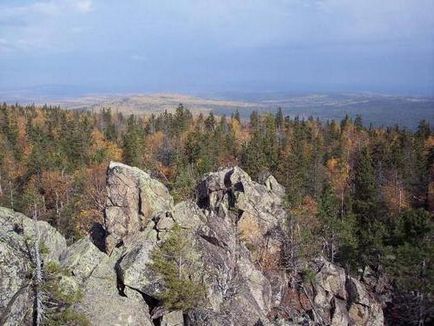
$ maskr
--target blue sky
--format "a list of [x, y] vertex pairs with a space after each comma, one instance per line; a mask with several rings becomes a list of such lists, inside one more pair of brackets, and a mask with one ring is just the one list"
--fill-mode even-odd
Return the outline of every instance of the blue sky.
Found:
[[229, 91], [368, 91], [392, 93], [434, 95], [434, 0], [175, 0], [0, 0], [0, 90], [19, 89], [41, 86], [53, 86], [59, 92], [75, 89], [86, 92], [168, 92], [207, 93]]

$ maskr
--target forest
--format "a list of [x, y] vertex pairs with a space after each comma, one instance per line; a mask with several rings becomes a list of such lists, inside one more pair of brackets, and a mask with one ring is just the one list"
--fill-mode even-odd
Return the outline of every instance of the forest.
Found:
[[166, 185], [178, 202], [195, 196], [195, 185], [204, 174], [221, 168], [238, 165], [256, 181], [271, 174], [286, 188], [286, 208], [289, 214], [288, 240], [298, 253], [294, 260], [306, 260], [321, 253], [329, 260], [355, 273], [363, 273], [367, 267], [386, 278], [396, 297], [393, 302], [406, 301], [405, 308], [388, 307], [390, 315], [421, 313], [431, 306], [434, 281], [433, 265], [434, 249], [434, 134], [427, 121], [421, 121], [415, 132], [402, 127], [376, 128], [364, 125], [361, 116], [335, 121], [321, 121], [312, 117], [307, 119], [285, 117], [279, 108], [275, 114], [252, 113], [249, 120], [242, 120], [238, 111], [229, 117], [203, 114], [194, 115], [180, 103], [175, 112], [149, 116], [129, 115], [107, 109], [96, 112], [65, 110], [58, 107], [39, 107], [1, 104], [0, 109], [0, 205], [30, 215], [36, 207], [41, 218], [54, 226], [71, 242], [83, 237], [104, 221], [106, 169], [110, 161], [122, 162], [147, 171]]

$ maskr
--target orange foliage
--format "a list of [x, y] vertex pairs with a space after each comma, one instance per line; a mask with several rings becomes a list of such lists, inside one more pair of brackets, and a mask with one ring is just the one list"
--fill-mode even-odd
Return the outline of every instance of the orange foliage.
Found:
[[316, 201], [310, 196], [305, 196], [302, 202], [299, 206], [294, 208], [290, 211], [293, 216], [301, 223], [302, 223], [303, 227], [312, 229], [312, 230], [319, 227], [319, 222], [317, 218], [318, 210], [318, 205]]
[[326, 165], [329, 178], [331, 184], [336, 193], [340, 196], [345, 190], [348, 187], [350, 167], [349, 167], [348, 163], [342, 161], [336, 158], [332, 158], [327, 161]]
[[117, 145], [116, 144], [105, 139], [104, 135], [99, 130], [95, 129], [92, 132], [92, 140], [91, 152], [94, 153], [100, 150], [106, 151], [106, 155], [109, 160], [116, 161], [121, 161], [122, 159], [122, 149]]
[[243, 128], [241, 124], [238, 120], [234, 119], [231, 119], [230, 122], [229, 122], [234, 133], [234, 135], [236, 142], [240, 144], [244, 142], [249, 140], [251, 137], [251, 136], [247, 128]]
[[410, 207], [410, 202], [409, 195], [404, 187], [403, 183], [395, 173], [392, 177], [387, 180], [385, 184], [382, 185], [381, 189], [385, 203], [388, 209], [392, 212], [396, 214], [401, 212], [402, 210]]
[[41, 185], [44, 191], [46, 203], [51, 206], [60, 209], [68, 202], [68, 195], [71, 190], [73, 180], [70, 176], [59, 171], [43, 171], [41, 178]]
[[35, 112], [36, 114], [32, 121], [32, 124], [35, 126], [40, 127], [42, 128], [46, 122], [46, 117], [44, 113], [41, 109], [36, 109]]

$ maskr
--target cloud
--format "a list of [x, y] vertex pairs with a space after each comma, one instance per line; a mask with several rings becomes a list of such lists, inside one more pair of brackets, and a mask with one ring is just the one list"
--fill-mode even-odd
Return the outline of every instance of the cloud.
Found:
[[11, 46], [7, 40], [3, 38], [0, 38], [0, 54], [2, 53], [6, 53], [11, 51], [12, 50]]
[[88, 13], [92, 11], [93, 9], [93, 5], [91, 0], [79, 0], [81, 1], [76, 1], [75, 5], [78, 11], [82, 12], [83, 13]]
[[34, 52], [43, 51], [49, 51], [62, 52], [68, 50], [80, 35], [86, 28], [82, 25], [88, 14], [94, 10], [94, 5], [92, 0], [38, 0], [20, 4], [13, 3], [11, 4], [0, 3], [0, 38], [4, 41], [0, 45], [2, 54], [14, 51]]
[[27, 19], [34, 18], [34, 16], [53, 16], [66, 15], [72, 12], [85, 13], [90, 13], [93, 9], [93, 4], [92, 0], [37, 0], [24, 5], [14, 5], [0, 4], [0, 21], [5, 20], [12, 21], [12, 18], [17, 19]]
[[[138, 74], [138, 79], [143, 78], [145, 70], [157, 80], [160, 75], [171, 75], [182, 69], [188, 74], [201, 76], [209, 71], [210, 76], [228, 76], [230, 80], [235, 74], [244, 79], [279, 78], [283, 79], [294, 75], [305, 76], [297, 68], [304, 63], [309, 71], [326, 70], [335, 63], [337, 68], [343, 65], [358, 67], [358, 63], [366, 63], [360, 71], [375, 71], [369, 62], [385, 62], [388, 69], [397, 71], [407, 63], [409, 70], [427, 71], [433, 68], [434, 38], [434, 0], [428, 0], [186, 0], [14, 0], [0, 0], [0, 68], [4, 57], [10, 60], [17, 56], [17, 69], [33, 58], [40, 60], [36, 67], [47, 65], [55, 61], [46, 58], [58, 58], [58, 67], [43, 71], [48, 77], [66, 71], [65, 77], [73, 70], [87, 75], [92, 70], [97, 77], [104, 73], [108, 80], [112, 68], [115, 80]], [[76, 60], [77, 69], [70, 69], [72, 60]], [[119, 71], [124, 71], [123, 77], [119, 77]], [[343, 76], [349, 72], [342, 69]]]
[[137, 54], [132, 54], [130, 58], [135, 61], [137, 61], [144, 62], [148, 60], [148, 59], [145, 55]]

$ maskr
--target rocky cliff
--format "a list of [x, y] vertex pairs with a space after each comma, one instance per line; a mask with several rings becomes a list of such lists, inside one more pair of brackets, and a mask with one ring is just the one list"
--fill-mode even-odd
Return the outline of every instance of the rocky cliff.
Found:
[[[79, 288], [81, 292], [80, 300], [73, 305], [94, 325], [314, 325], [384, 325], [381, 305], [360, 280], [349, 275], [341, 268], [320, 257], [311, 262], [313, 277], [295, 286], [289, 279], [289, 272], [280, 262], [283, 252], [287, 217], [282, 201], [284, 190], [272, 176], [263, 176], [261, 184], [255, 182], [239, 167], [224, 169], [205, 175], [197, 186], [196, 200], [175, 204], [166, 187], [143, 171], [118, 163], [111, 163], [107, 172], [107, 202], [105, 214], [105, 243], [96, 247], [91, 238], [85, 238], [67, 247], [65, 240], [57, 231], [45, 222], [37, 222], [46, 249], [43, 254], [44, 264], [55, 260], [68, 274], [60, 279], [67, 288]], [[34, 272], [34, 254], [28, 244], [34, 240], [35, 222], [21, 214], [5, 209], [0, 209], [0, 325], [24, 325], [32, 323], [34, 294], [32, 285]], [[153, 250], [166, 240], [175, 224], [187, 231], [197, 252], [207, 299], [200, 306], [184, 311], [168, 311], [159, 298], [166, 285], [150, 266]]]

